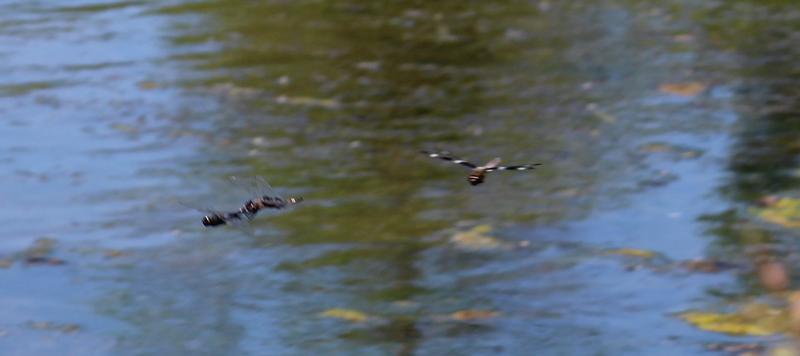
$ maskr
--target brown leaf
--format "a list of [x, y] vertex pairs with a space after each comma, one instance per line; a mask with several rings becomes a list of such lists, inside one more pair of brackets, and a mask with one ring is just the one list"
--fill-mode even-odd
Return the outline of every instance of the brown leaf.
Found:
[[607, 251], [607, 253], [612, 254], [626, 256], [643, 258], [647, 259], [655, 257], [657, 254], [652, 251], [630, 248], [622, 248], [618, 249], [612, 249]]
[[40, 265], [61, 265], [66, 264], [66, 261], [57, 258], [44, 256], [30, 256], [25, 259], [25, 262], [29, 264]]
[[152, 81], [142, 81], [138, 83], [139, 88], [143, 90], [150, 90], [155, 89], [159, 87], [159, 83]]
[[790, 279], [787, 269], [782, 263], [775, 261], [769, 261], [758, 264], [758, 276], [760, 281], [765, 288], [771, 291], [781, 291], [788, 288]]
[[113, 258], [120, 257], [128, 255], [128, 253], [124, 251], [111, 249], [112, 250], [106, 250], [104, 254], [107, 258]]
[[480, 320], [493, 318], [498, 316], [499, 312], [494, 311], [482, 310], [461, 310], [450, 314], [450, 318], [454, 320], [461, 321]]
[[325, 311], [319, 314], [319, 316], [328, 318], [332, 318], [345, 320], [356, 323], [366, 322], [370, 317], [365, 313], [357, 310], [338, 308], [333, 308]]
[[695, 38], [690, 34], [681, 34], [673, 36], [673, 39], [675, 42], [684, 43], [692, 42]]
[[795, 333], [800, 333], [800, 292], [795, 291], [789, 294], [788, 298], [789, 319], [790, 325], [792, 329]]
[[706, 84], [699, 82], [687, 82], [685, 83], [664, 83], [659, 86], [659, 90], [663, 93], [687, 97], [692, 97], [697, 95], [701, 93], [706, 90], [707, 86]]
[[28, 326], [33, 329], [44, 330], [59, 331], [65, 333], [72, 333], [77, 332], [81, 330], [81, 326], [77, 324], [69, 323], [62, 324], [53, 322], [43, 321], [29, 321]]
[[736, 268], [741, 267], [733, 263], [716, 260], [707, 260], [698, 259], [681, 262], [681, 266], [691, 271], [697, 272], [712, 273], [717, 273], [722, 271]]

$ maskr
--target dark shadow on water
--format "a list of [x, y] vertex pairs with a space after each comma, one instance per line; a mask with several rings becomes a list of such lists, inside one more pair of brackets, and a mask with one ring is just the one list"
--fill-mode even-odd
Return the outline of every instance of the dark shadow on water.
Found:
[[[744, 261], [751, 267], [740, 278], [738, 285], [722, 289], [717, 296], [726, 301], [742, 301], [743, 297], [762, 296], [770, 293], [758, 276], [758, 265], [766, 261], [779, 261], [790, 270], [798, 271], [797, 249], [800, 245], [793, 229], [764, 221], [758, 215], [759, 210], [769, 208], [771, 197], [797, 197], [800, 178], [797, 173], [800, 154], [800, 102], [800, 76], [796, 59], [800, 52], [796, 46], [800, 11], [794, 2], [784, 1], [758, 2], [736, 1], [729, 4], [721, 5], [707, 13], [708, 18], [739, 19], [737, 27], [725, 27], [711, 20], [704, 21], [705, 25], [721, 45], [735, 52], [739, 64], [730, 70], [735, 79], [735, 108], [738, 119], [735, 125], [733, 139], [727, 166], [729, 174], [719, 191], [731, 202], [731, 209], [704, 217], [709, 228], [708, 233], [715, 238], [709, 248], [709, 255], [717, 258]], [[754, 10], [750, 15], [737, 11], [737, 8], [753, 6]]]

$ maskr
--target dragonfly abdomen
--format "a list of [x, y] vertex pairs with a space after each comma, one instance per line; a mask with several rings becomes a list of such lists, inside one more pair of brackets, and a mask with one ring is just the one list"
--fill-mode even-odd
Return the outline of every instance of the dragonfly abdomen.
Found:
[[483, 183], [485, 176], [485, 171], [483, 170], [473, 170], [470, 174], [467, 179], [470, 184], [474, 186]]

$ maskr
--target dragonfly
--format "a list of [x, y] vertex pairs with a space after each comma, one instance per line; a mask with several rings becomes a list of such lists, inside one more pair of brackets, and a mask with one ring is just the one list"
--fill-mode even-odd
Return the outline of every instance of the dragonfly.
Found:
[[501, 160], [500, 158], [495, 158], [482, 165], [479, 166], [466, 160], [453, 157], [447, 152], [438, 152], [424, 151], [423, 149], [422, 153], [432, 158], [436, 158], [444, 160], [470, 168], [471, 171], [467, 178], [468, 182], [473, 186], [478, 185], [484, 182], [487, 173], [500, 170], [517, 170], [515, 171], [531, 170], [543, 164], [537, 163], [522, 165], [500, 166]]
[[[258, 212], [267, 209], [283, 209], [303, 201], [303, 197], [292, 197], [284, 198], [279, 195], [275, 194], [271, 186], [261, 177], [255, 177], [255, 184], [258, 188], [259, 193], [256, 197], [245, 202], [237, 211], [229, 212], [206, 210], [207, 214], [202, 219], [203, 226], [210, 227], [225, 225], [229, 224], [234, 225], [254, 219]], [[231, 177], [231, 181], [242, 181], [237, 177]]]

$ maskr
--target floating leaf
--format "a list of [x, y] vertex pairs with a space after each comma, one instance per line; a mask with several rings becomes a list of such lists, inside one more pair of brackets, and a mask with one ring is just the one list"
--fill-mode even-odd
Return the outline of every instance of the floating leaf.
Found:
[[38, 256], [51, 254], [54, 250], [57, 244], [57, 240], [47, 237], [40, 237], [33, 242], [24, 252], [25, 255], [30, 256]]
[[461, 310], [450, 314], [450, 319], [458, 321], [480, 320], [493, 318], [499, 316], [500, 313], [495, 311], [481, 310]]
[[104, 254], [107, 258], [113, 258], [120, 257], [128, 255], [129, 254], [125, 251], [111, 249], [105, 251]]
[[45, 330], [58, 331], [66, 333], [72, 333], [77, 332], [81, 330], [81, 326], [77, 324], [69, 323], [62, 324], [53, 322], [43, 321], [29, 321], [28, 326], [33, 329], [41, 330]]
[[762, 209], [753, 209], [754, 213], [762, 219], [769, 222], [784, 226], [784, 227], [795, 228], [800, 227], [800, 200], [798, 199], [782, 197], [782, 198], [773, 199], [770, 205]]
[[706, 345], [706, 349], [710, 351], [718, 351], [725, 352], [730, 354], [739, 355], [744, 355], [750, 353], [754, 355], [760, 355], [766, 348], [763, 344], [747, 343], [712, 343]]
[[617, 118], [610, 114], [606, 112], [599, 109], [597, 104], [592, 103], [587, 106], [587, 110], [594, 114], [597, 117], [604, 122], [608, 124], [613, 124], [617, 122]]
[[788, 318], [785, 311], [763, 304], [754, 303], [743, 307], [738, 312], [728, 314], [722, 313], [700, 312], [692, 311], [683, 313], [679, 315], [680, 318], [698, 328], [709, 331], [737, 335], [765, 336], [784, 332], [788, 331]]
[[694, 36], [690, 34], [679, 34], [672, 37], [675, 42], [682, 43], [686, 43], [691, 42], [694, 40]]
[[652, 258], [658, 255], [654, 252], [645, 250], [629, 248], [622, 248], [618, 249], [614, 249], [606, 251], [610, 254], [613, 254], [627, 256], [645, 258]]
[[33, 265], [61, 265], [66, 264], [66, 261], [58, 258], [46, 256], [30, 256], [25, 259], [25, 263]]
[[662, 142], [651, 142], [639, 146], [638, 151], [647, 154], [666, 154], [676, 159], [693, 159], [699, 157], [704, 153], [701, 150], [691, 147]]
[[119, 132], [133, 134], [131, 133], [136, 133], [140, 130], [135, 126], [131, 125], [122, 123], [115, 123], [110, 126], [112, 130], [114, 130]]
[[781, 198], [779, 196], [771, 195], [766, 195], [768, 196], [761, 197], [759, 200], [759, 204], [760, 204], [765, 207], [773, 206], [774, 205], [779, 202]]
[[143, 90], [150, 90], [155, 89], [159, 87], [159, 83], [152, 81], [142, 81], [138, 83], [139, 88]]
[[333, 109], [340, 107], [340, 103], [333, 99], [324, 99], [308, 97], [291, 97], [282, 95], [275, 98], [276, 103], [289, 105], [310, 106], [322, 107], [326, 108]]
[[796, 334], [800, 334], [800, 292], [795, 291], [788, 294], [787, 298], [788, 310], [788, 316], [791, 330]]
[[[783, 344], [785, 345], [780, 345], [772, 348], [769, 352], [768, 356], [796, 356], [800, 354], [800, 350], [798, 349], [797, 345], [791, 344]], [[739, 355], [745, 355], [744, 353]]]
[[362, 61], [364, 62], [359, 62], [355, 64], [356, 68], [367, 71], [370, 71], [375, 72], [380, 70], [381, 68], [381, 62], [377, 61]]
[[211, 93], [233, 97], [249, 97], [256, 96], [262, 94], [262, 91], [252, 88], [245, 87], [241, 87], [228, 83], [218, 84], [212, 86], [207, 89]]
[[504, 247], [507, 245], [493, 237], [487, 235], [492, 229], [491, 225], [483, 224], [464, 232], [458, 233], [451, 237], [450, 242], [463, 249], [475, 250], [494, 249]]
[[692, 97], [698, 95], [706, 89], [707, 85], [703, 83], [699, 82], [688, 82], [686, 83], [664, 83], [659, 86], [659, 90], [664, 93], [681, 96], [688, 97]]
[[352, 322], [358, 323], [367, 321], [370, 317], [368, 315], [360, 311], [348, 309], [338, 308], [332, 308], [334, 309], [329, 309], [319, 314], [319, 316], [323, 317], [340, 319], [345, 320]]
[[696, 259], [681, 262], [680, 265], [688, 270], [695, 272], [713, 273], [717, 273], [722, 271], [742, 267], [737, 264], [723, 261], [715, 260], [711, 259], [711, 260]]

